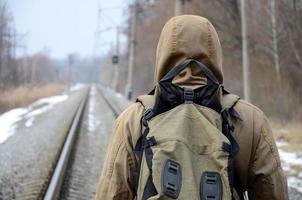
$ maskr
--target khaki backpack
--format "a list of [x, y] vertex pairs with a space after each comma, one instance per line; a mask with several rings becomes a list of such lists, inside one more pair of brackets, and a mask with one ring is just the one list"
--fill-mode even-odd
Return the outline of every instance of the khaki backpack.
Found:
[[[234, 197], [232, 193], [234, 184], [233, 161], [234, 157], [239, 149], [238, 145], [230, 133], [234, 129], [228, 117], [233, 116], [239, 120], [239, 115], [234, 111], [233, 107], [240, 97], [226, 93], [222, 86], [218, 82], [210, 70], [200, 62], [193, 60], [188, 60], [173, 68], [159, 83], [156, 88], [157, 89], [156, 96], [150, 95], [140, 96], [137, 101], [142, 103], [145, 108], [144, 114], [142, 118], [142, 127], [143, 133], [136, 145], [135, 149], [138, 159], [138, 168], [136, 176], [136, 199], [142, 200], [169, 199], [196, 200], [230, 200]], [[204, 73], [207, 79], [207, 84], [200, 88], [194, 90], [177, 86], [172, 83], [173, 78], [191, 63], [195, 63]], [[225, 94], [221, 97], [221, 89]]]

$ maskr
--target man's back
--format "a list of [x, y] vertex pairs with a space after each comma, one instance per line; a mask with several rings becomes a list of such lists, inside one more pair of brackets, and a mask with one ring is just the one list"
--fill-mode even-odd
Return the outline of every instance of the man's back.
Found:
[[[250, 199], [288, 199], [286, 180], [283, 174], [278, 153], [267, 119], [261, 110], [243, 100], [239, 100], [234, 109], [240, 114], [241, 120], [233, 122], [235, 127], [233, 135], [240, 146], [240, 150], [235, 160], [235, 165], [236, 177], [238, 189], [249, 191]], [[103, 175], [98, 187], [96, 199], [133, 199], [134, 193], [134, 172], [136, 168], [136, 160], [133, 149], [137, 141], [141, 134], [141, 127], [140, 122], [145, 108], [139, 103], [135, 103], [125, 110], [119, 117], [116, 122], [112, 143], [106, 162], [107, 169], [103, 170]]]
[[[240, 115], [240, 120], [232, 120], [235, 128], [232, 134], [239, 145], [240, 150], [235, 159], [235, 187], [240, 195], [247, 189], [250, 199], [288, 199], [286, 180], [281, 169], [278, 153], [271, 131], [268, 121], [262, 111], [244, 100], [239, 100], [236, 104], [234, 108]], [[212, 25], [207, 19], [201, 17], [188, 15], [184, 16], [175, 17], [168, 21], [162, 31], [157, 50], [155, 77], [156, 85], [162, 77], [176, 65], [188, 59], [192, 58], [201, 62], [209, 68], [214, 74], [221, 85], [223, 81], [222, 64], [222, 55], [221, 48], [217, 33]], [[113, 137], [111, 142], [100, 182], [97, 191], [96, 199], [133, 199], [135, 195], [134, 173], [137, 166], [134, 150], [136, 143], [142, 132], [141, 119], [145, 108], [139, 103], [135, 103], [123, 112], [116, 122], [113, 132]], [[204, 77], [202, 72], [192, 66], [183, 71], [180, 75], [174, 78], [173, 83], [182, 87], [197, 88], [206, 85], [207, 81]], [[151, 105], [154, 99], [150, 98]]]

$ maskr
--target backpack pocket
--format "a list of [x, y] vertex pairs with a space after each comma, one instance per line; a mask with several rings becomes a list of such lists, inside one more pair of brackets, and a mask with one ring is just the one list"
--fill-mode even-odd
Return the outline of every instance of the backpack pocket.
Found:
[[[209, 117], [205, 117], [206, 115], [212, 117], [215, 121], [219, 121], [219, 115], [210, 110], [205, 114], [201, 113], [193, 104], [179, 106], [169, 111], [155, 117], [149, 122], [150, 130], [148, 134], [148, 139], [153, 141], [151, 145], [145, 149], [141, 166], [140, 176], [138, 194], [139, 199], [194, 199], [201, 199], [201, 195], [207, 195], [212, 198], [211, 191], [217, 190], [220, 193], [213, 199], [231, 199], [231, 195], [229, 183], [228, 169], [229, 153], [224, 146], [231, 144], [221, 132], [217, 126], [209, 121]], [[147, 194], [148, 198], [144, 198], [144, 193], [149, 190], [154, 192]], [[212, 179], [211, 174], [215, 174]]]

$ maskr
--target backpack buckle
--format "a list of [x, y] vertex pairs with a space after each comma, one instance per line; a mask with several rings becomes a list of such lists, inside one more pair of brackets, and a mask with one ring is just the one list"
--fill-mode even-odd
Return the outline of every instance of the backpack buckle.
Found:
[[184, 103], [189, 103], [187, 104], [192, 103], [193, 103], [194, 97], [194, 91], [192, 89], [188, 88], [184, 88]]
[[202, 174], [202, 175], [200, 187], [200, 199], [223, 200], [222, 199], [222, 183], [220, 174], [216, 172], [211, 172], [207, 171]]
[[153, 118], [154, 114], [153, 110], [152, 109], [148, 109], [144, 112], [142, 121], [144, 126], [147, 126], [147, 121], [148, 121]]
[[146, 142], [145, 147], [148, 148], [149, 148], [157, 144], [157, 142], [154, 136], [151, 137], [146, 139]]
[[152, 118], [154, 114], [152, 109], [148, 109], [144, 112], [144, 116], [147, 121], [148, 121]]
[[176, 161], [168, 159], [166, 161], [163, 169], [162, 184], [163, 193], [167, 196], [173, 199], [177, 199], [179, 195], [181, 188], [182, 178], [181, 165]]

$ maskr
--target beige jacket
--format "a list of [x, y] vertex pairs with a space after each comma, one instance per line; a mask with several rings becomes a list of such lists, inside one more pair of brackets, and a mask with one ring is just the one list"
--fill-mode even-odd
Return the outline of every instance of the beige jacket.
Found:
[[[280, 160], [276, 146], [268, 120], [260, 109], [249, 103], [241, 99], [235, 106], [235, 110], [240, 114], [242, 121], [234, 121], [235, 130], [233, 135], [240, 147], [240, 151], [235, 160], [235, 165], [236, 177], [242, 190], [248, 190], [249, 199], [266, 200], [288, 200], [287, 183], [280, 164]], [[185, 15], [172, 18], [167, 23], [162, 30], [157, 49], [155, 75], [155, 84], [173, 67], [186, 59], [191, 58], [198, 60], [206, 65], [213, 72], [220, 83], [223, 84], [222, 59], [222, 51], [218, 36], [213, 26], [207, 19], [198, 16]], [[139, 103], [135, 103], [126, 109], [117, 119], [114, 126], [111, 142], [109, 146], [102, 174], [97, 188], [96, 199], [101, 200], [109, 200], [114, 199], [127, 200], [134, 199], [134, 178], [133, 173], [136, 167], [136, 158], [133, 150], [137, 140], [141, 134], [141, 127], [140, 122], [144, 107]], [[185, 70], [172, 81], [179, 85], [193, 88], [200, 87], [206, 80], [198, 69], [192, 66]]]

